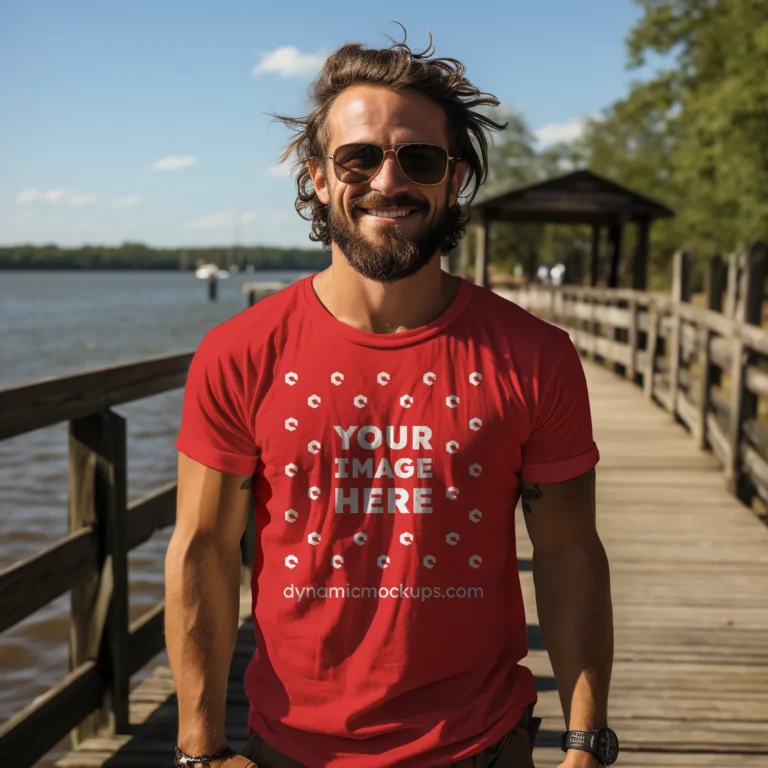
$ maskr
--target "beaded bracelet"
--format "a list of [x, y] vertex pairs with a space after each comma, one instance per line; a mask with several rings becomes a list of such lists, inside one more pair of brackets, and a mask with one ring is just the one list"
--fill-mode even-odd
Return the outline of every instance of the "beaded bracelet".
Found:
[[228, 748], [212, 754], [207, 754], [196, 756], [192, 756], [185, 753], [177, 747], [175, 749], [175, 766], [179, 767], [197, 765], [206, 765], [215, 760], [219, 760], [236, 756], [238, 753], [233, 750]]

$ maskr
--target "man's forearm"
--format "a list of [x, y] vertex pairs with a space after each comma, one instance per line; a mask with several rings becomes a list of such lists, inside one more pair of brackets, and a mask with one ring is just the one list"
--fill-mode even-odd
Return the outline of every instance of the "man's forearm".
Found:
[[540, 624], [556, 678], [567, 729], [587, 731], [607, 726], [608, 695], [613, 661], [613, 623], [609, 567], [605, 551], [598, 538], [583, 548], [552, 554], [533, 555], [533, 573]]
[[212, 753], [226, 744], [224, 724], [228, 675], [236, 637], [239, 609], [240, 551], [224, 552], [202, 537], [191, 542], [177, 538], [171, 540], [166, 558], [165, 571], [166, 597], [165, 620], [166, 644], [177, 693], [179, 716], [178, 744], [186, 752], [192, 754]]

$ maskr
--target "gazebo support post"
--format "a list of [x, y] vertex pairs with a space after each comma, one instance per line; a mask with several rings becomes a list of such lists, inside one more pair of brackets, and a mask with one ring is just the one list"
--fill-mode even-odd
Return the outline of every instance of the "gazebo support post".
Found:
[[649, 235], [651, 222], [647, 218], [638, 222], [637, 227], [637, 244], [634, 257], [633, 282], [633, 288], [636, 290], [645, 291], [647, 287], [647, 274], [649, 254]]
[[600, 253], [601, 226], [596, 224], [592, 226], [591, 270], [590, 277], [590, 283], [591, 287], [596, 287], [599, 279]]
[[610, 226], [611, 260], [608, 288], [618, 288], [619, 269], [622, 247], [622, 241], [623, 227], [621, 222], [617, 221]]

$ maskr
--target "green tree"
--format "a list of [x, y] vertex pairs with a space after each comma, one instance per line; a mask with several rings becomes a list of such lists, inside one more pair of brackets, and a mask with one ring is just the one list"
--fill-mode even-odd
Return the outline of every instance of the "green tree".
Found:
[[629, 64], [632, 69], [645, 65], [651, 55], [662, 55], [667, 66], [648, 82], [635, 84], [626, 98], [614, 104], [589, 126], [581, 145], [593, 169], [675, 208], [676, 219], [655, 225], [652, 240], [652, 263], [657, 271], [666, 270], [672, 250], [685, 245], [703, 256], [726, 252], [768, 236], [768, 0], [635, 0], [645, 12], [628, 37]]

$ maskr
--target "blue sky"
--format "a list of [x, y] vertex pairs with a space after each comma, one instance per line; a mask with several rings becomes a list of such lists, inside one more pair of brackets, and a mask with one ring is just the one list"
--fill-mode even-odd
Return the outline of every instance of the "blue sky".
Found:
[[311, 247], [308, 225], [294, 212], [295, 183], [275, 162], [291, 133], [266, 113], [305, 114], [309, 84], [324, 56], [346, 42], [358, 41], [369, 47], [388, 47], [387, 34], [400, 41], [399, 21], [407, 28], [409, 45], [421, 51], [432, 31], [437, 55], [463, 60], [472, 83], [522, 112], [543, 141], [577, 132], [580, 118], [594, 114], [627, 92], [630, 82], [643, 74], [626, 70], [625, 37], [641, 13], [632, 0], [520, 0], [371, 2], [310, 2], [122, 0], [0, 0], [0, 243], [117, 244], [127, 240], [168, 247], [232, 243], [237, 228], [240, 243]]

